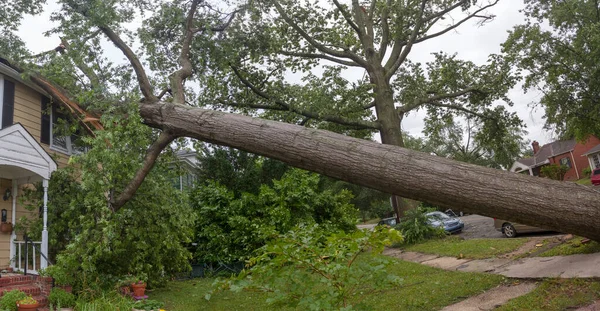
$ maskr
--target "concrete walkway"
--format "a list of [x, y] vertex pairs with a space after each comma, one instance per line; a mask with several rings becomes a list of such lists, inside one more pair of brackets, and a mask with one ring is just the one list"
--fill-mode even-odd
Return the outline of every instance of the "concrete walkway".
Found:
[[398, 249], [385, 249], [384, 254], [389, 256], [446, 270], [456, 271], [490, 273], [497, 274], [513, 278], [545, 278], [549, 277], [568, 278], [585, 278], [600, 277], [600, 253], [590, 254], [582, 254], [566, 256], [542, 257], [534, 257], [517, 259], [497, 258], [479, 260], [465, 259], [458, 259], [454, 257], [449, 257], [411, 252], [404, 252]]
[[514, 285], [502, 285], [475, 296], [466, 299], [462, 301], [444, 308], [440, 311], [471, 311], [492, 310], [506, 303], [510, 300], [517, 297], [527, 294], [536, 288], [537, 285], [533, 282], [527, 282]]

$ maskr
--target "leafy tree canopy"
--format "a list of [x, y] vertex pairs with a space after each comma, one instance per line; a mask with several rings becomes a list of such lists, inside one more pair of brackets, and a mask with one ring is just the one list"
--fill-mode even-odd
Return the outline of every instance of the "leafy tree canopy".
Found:
[[503, 46], [504, 54], [520, 69], [525, 77], [524, 90], [539, 90], [542, 94], [539, 104], [545, 109], [546, 127], [555, 131], [565, 137], [575, 137], [582, 140], [589, 134], [600, 135], [600, 66], [598, 61], [600, 57], [600, 6], [597, 1], [587, 0], [559, 1], [544, 0], [540, 1], [526, 0], [525, 12], [527, 24], [516, 26]]

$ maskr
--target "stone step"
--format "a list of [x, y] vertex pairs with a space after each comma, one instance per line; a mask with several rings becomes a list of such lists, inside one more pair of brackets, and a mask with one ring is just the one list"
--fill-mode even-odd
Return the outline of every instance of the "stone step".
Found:
[[33, 284], [17, 285], [0, 288], [0, 296], [2, 296], [6, 293], [16, 289], [21, 291], [27, 294], [28, 295], [36, 296], [41, 295], [41, 291], [40, 287], [32, 283]]
[[20, 285], [29, 284], [33, 284], [37, 278], [38, 277], [33, 275], [11, 274], [2, 274], [0, 278], [0, 288], [9, 286]]

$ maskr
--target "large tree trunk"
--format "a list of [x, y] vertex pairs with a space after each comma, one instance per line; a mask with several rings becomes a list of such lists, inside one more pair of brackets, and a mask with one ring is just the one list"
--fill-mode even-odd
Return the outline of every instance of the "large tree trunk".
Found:
[[[157, 104], [145, 104], [140, 107], [141, 114], [147, 124], [153, 127], [171, 131], [176, 134], [232, 147], [280, 160], [294, 166], [389, 193], [446, 207], [509, 220], [588, 237], [600, 242], [600, 190], [568, 182], [561, 182], [472, 165], [398, 147], [357, 139], [326, 131], [306, 128], [295, 125], [209, 110], [161, 103]], [[493, 230], [491, 222], [489, 230]]]
[[[401, 119], [395, 108], [393, 91], [389, 84], [389, 82], [385, 77], [385, 69], [381, 66], [376, 66], [377, 68], [370, 72], [371, 81], [374, 85], [374, 95], [376, 114], [381, 127], [379, 132], [383, 144], [391, 145], [400, 147], [404, 147], [403, 138], [401, 128]], [[392, 195], [391, 201], [398, 223], [408, 209], [406, 202], [400, 197]]]

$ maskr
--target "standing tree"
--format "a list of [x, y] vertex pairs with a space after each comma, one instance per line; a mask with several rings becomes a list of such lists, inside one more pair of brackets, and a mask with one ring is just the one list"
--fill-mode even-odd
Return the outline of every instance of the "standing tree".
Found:
[[525, 76], [524, 90], [538, 90], [543, 93], [539, 103], [545, 110], [546, 127], [554, 130], [562, 136], [584, 139], [591, 134], [600, 136], [600, 52], [600, 3], [592, 0], [558, 1], [545, 0], [541, 1], [526, 0], [525, 15], [528, 23], [514, 27], [503, 47], [505, 53], [523, 72]]
[[[231, 28], [221, 39], [213, 42], [214, 47], [226, 46], [229, 52], [224, 55], [222, 49], [211, 49], [218, 54], [218, 59], [205, 66], [205, 60], [192, 61], [196, 68], [210, 68], [212, 74], [202, 77], [203, 85], [211, 86], [203, 96], [204, 102], [217, 98], [220, 105], [242, 110], [252, 109], [264, 117], [341, 132], [358, 137], [368, 136], [374, 131], [379, 133], [383, 144], [405, 146], [400, 126], [405, 115], [423, 109], [427, 112], [427, 122], [440, 124], [456, 118], [471, 118], [482, 125], [481, 132], [502, 141], [506, 133], [506, 128], [522, 126], [520, 119], [513, 113], [507, 112], [503, 106], [493, 105], [500, 99], [512, 104], [505, 95], [515, 82], [506, 63], [497, 56], [490, 56], [488, 64], [479, 66], [469, 61], [460, 60], [454, 55], [436, 53], [433, 61], [424, 65], [409, 61], [410, 51], [417, 45], [457, 29], [461, 25], [475, 22], [482, 25], [494, 18], [488, 11], [499, 1], [479, 2], [462, 0], [420, 1], [378, 0], [341, 2], [337, 0], [313, 2], [278, 0], [260, 0], [246, 10], [247, 14], [232, 23]], [[289, 83], [289, 71], [301, 76], [302, 83]], [[165, 33], [155, 37], [156, 42], [169, 42]], [[362, 79], [348, 79], [349, 75], [363, 75]], [[152, 55], [164, 52], [147, 50]], [[320, 76], [314, 73], [320, 69], [324, 72]]]
[[[207, 69], [193, 66], [192, 59], [208, 65], [212, 60], [206, 56], [212, 50], [221, 50], [225, 56], [231, 52], [226, 43], [217, 40], [236, 14], [222, 14], [207, 3], [199, 0], [162, 2], [65, 0], [58, 2], [63, 6], [52, 15], [58, 26], [53, 32], [60, 33], [67, 44], [35, 57], [23, 49], [23, 42], [11, 32], [19, 17], [37, 7], [42, 0], [19, 0], [15, 6], [0, 6], [0, 16], [15, 16], [9, 21], [0, 18], [0, 25], [6, 26], [0, 41], [0, 53], [13, 58], [13, 62], [1, 61], [10, 64], [58, 101], [69, 107], [78, 107], [94, 101], [106, 103], [104, 110], [117, 111], [126, 103], [136, 103], [143, 123], [157, 130], [157, 137], [149, 146], [130, 183], [114, 188], [110, 196], [104, 198], [111, 212], [119, 211], [132, 199], [164, 148], [179, 137], [187, 137], [240, 149], [283, 161], [294, 166], [389, 193], [450, 208], [459, 208], [480, 214], [573, 233], [600, 240], [600, 229], [598, 225], [600, 193], [586, 186], [515, 174], [455, 161], [397, 147], [371, 142], [317, 129], [194, 107], [187, 104], [194, 99], [191, 89], [186, 88], [186, 82], [194, 78], [209, 81], [205, 77], [214, 74]], [[139, 33], [140, 45], [165, 51], [151, 55], [133, 52], [131, 42], [122, 39], [131, 34], [123, 26], [140, 12], [140, 8], [148, 18], [143, 26], [155, 25], [158, 33], [170, 33], [174, 45], [149, 39], [147, 31]], [[114, 64], [102, 57], [103, 51], [100, 38], [109, 39], [127, 58], [127, 64]], [[461, 78], [442, 70], [438, 76], [451, 76], [455, 79], [437, 80], [441, 89], [457, 87]], [[469, 64], [454, 62], [447, 67], [469, 72]], [[145, 55], [154, 77], [149, 77], [139, 55]], [[482, 99], [476, 91], [462, 96], [471, 99]], [[151, 19], [163, 16], [161, 28]], [[429, 93], [427, 89], [413, 88], [406, 91]], [[433, 109], [453, 104], [438, 103]], [[122, 116], [132, 116], [137, 112], [127, 111]], [[88, 115], [82, 122], [95, 122]], [[504, 110], [496, 108], [485, 113]], [[503, 77], [497, 74], [486, 77]]]

